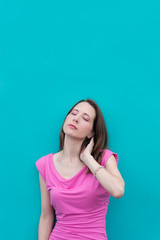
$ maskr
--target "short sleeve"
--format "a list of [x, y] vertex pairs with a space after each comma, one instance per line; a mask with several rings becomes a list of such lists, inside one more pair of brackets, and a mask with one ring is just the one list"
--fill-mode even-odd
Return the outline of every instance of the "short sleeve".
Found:
[[111, 155], [113, 154], [116, 160], [117, 166], [118, 168], [119, 157], [117, 153], [115, 153], [108, 149], [105, 149], [104, 156], [103, 154], [102, 161], [101, 165], [105, 167], [108, 160]]
[[47, 161], [46, 156], [44, 156], [40, 158], [35, 162], [37, 163], [35, 163], [38, 170], [40, 174], [46, 183], [46, 159]]

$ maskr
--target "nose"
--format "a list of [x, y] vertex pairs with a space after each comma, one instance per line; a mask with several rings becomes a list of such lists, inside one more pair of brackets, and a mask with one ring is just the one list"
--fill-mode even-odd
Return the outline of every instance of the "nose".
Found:
[[78, 120], [76, 119], [74, 119], [72, 120], [78, 123]]
[[79, 122], [79, 118], [76, 114], [76, 116], [74, 116], [73, 121], [78, 122]]

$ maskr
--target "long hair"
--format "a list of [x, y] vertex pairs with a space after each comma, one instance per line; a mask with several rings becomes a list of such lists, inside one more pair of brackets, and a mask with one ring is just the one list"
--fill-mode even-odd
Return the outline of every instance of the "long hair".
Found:
[[[64, 124], [65, 120], [67, 116], [78, 103], [83, 102], [88, 102], [95, 110], [96, 114], [93, 125], [94, 137], [94, 145], [91, 154], [96, 161], [100, 164], [104, 153], [106, 151], [104, 150], [108, 148], [108, 135], [106, 125], [101, 111], [99, 107], [95, 101], [91, 99], [90, 99], [83, 100], [85, 99], [78, 101], [69, 111], [66, 116], [63, 123]], [[64, 126], [62, 125], [59, 136], [60, 143], [59, 147], [59, 151], [63, 150], [65, 134], [63, 130], [63, 127]], [[79, 155], [79, 157], [84, 147], [86, 147], [90, 141], [90, 139], [86, 137], [82, 143]], [[91, 171], [88, 167], [86, 174], [91, 173]]]

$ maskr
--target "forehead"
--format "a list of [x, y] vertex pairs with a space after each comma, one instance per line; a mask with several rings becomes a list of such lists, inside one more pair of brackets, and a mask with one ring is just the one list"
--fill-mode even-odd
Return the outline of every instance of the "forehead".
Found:
[[82, 103], [78, 103], [73, 109], [77, 109], [81, 112], [86, 113], [93, 119], [95, 118], [96, 113], [94, 107], [93, 107], [87, 102], [80, 102]]

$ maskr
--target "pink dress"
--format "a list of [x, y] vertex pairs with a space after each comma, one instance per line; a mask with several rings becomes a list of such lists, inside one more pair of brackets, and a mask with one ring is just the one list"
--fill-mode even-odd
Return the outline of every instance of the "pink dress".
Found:
[[[50, 202], [53, 207], [55, 211], [57, 221], [49, 237], [49, 240], [107, 240], [105, 217], [107, 213], [108, 204], [109, 204], [110, 193], [104, 189], [104, 188], [94, 176], [92, 173], [85, 175], [85, 173], [88, 168], [86, 165], [74, 176], [72, 178], [68, 179], [63, 178], [57, 171], [54, 165], [53, 158], [54, 153], [50, 153], [50, 154], [43, 156], [36, 161], [36, 167], [46, 183], [46, 188], [50, 193]], [[112, 152], [106, 148], [101, 163], [102, 167], [106, 165], [107, 161], [112, 154], [115, 156], [117, 165], [118, 167], [118, 154]]]

